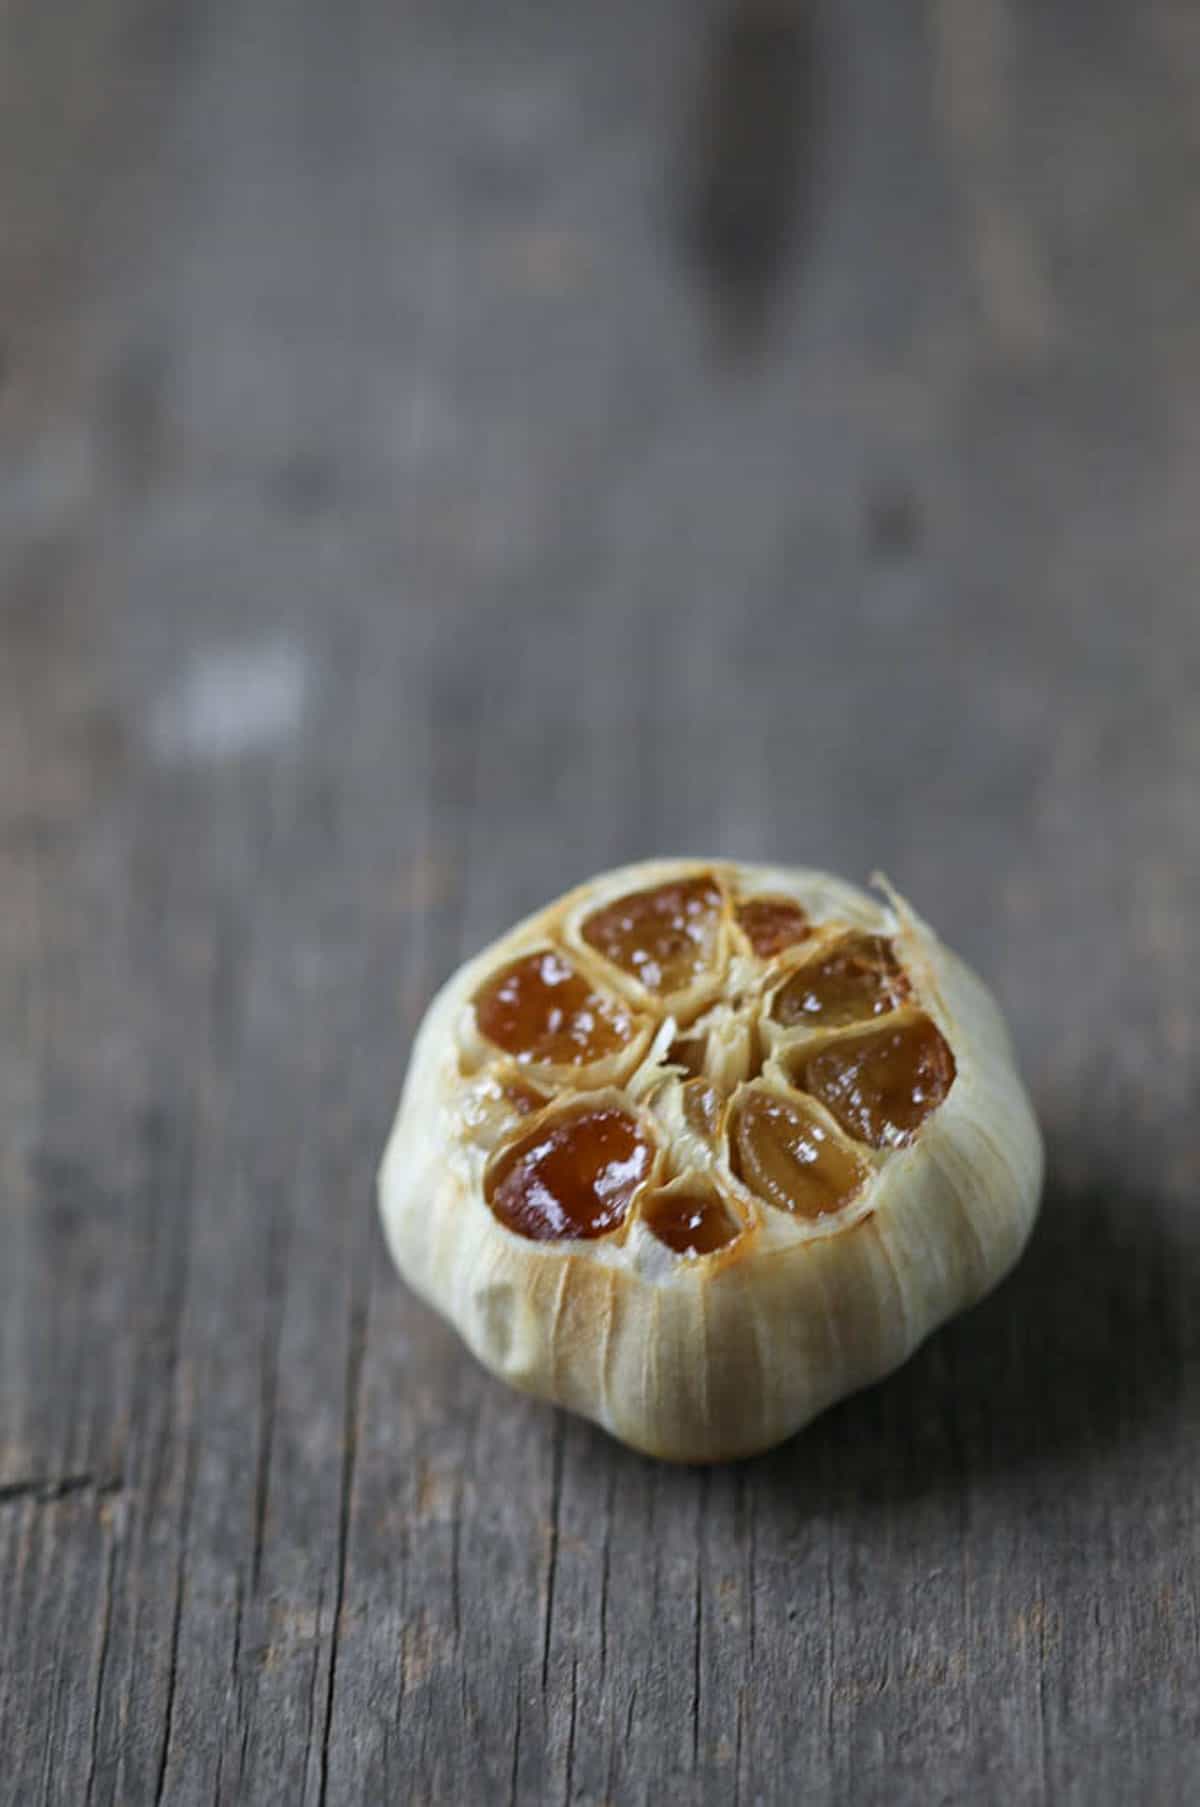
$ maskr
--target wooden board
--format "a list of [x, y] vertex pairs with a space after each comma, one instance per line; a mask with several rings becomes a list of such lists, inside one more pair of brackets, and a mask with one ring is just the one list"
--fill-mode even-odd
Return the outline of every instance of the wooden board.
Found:
[[[450, 0], [6, 2], [0, 40], [0, 1800], [31, 1803], [1054, 1802], [1184, 1800], [1200, 1754], [1198, 1553], [1200, 938], [1200, 314], [1200, 30], [1189, 0], [1041, 7], [983, 0], [698, 12], [676, 0], [475, 8]], [[676, 849], [813, 862], [861, 879], [881, 865], [996, 986], [1009, 1011], [1050, 1144], [1045, 1218], [1016, 1277], [897, 1375], [766, 1459], [708, 1473], [662, 1469], [490, 1381], [390, 1272], [374, 1218], [373, 1178], [420, 1010], [449, 968], [516, 917], [595, 868]]]

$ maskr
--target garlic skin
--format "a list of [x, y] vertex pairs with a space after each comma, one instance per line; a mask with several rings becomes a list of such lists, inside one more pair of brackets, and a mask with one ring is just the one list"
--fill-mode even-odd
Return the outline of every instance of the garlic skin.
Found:
[[[1023, 1250], [1036, 1214], [1043, 1174], [1042, 1143], [999, 1008], [983, 984], [894, 892], [883, 901], [819, 871], [682, 859], [647, 862], [602, 875], [532, 916], [456, 972], [433, 1001], [417, 1035], [399, 1109], [380, 1170], [380, 1208], [389, 1249], [407, 1282], [456, 1327], [482, 1364], [512, 1385], [590, 1417], [633, 1448], [664, 1459], [699, 1463], [749, 1456], [788, 1438], [834, 1402], [897, 1368], [936, 1327], [994, 1287]], [[919, 1011], [936, 1025], [954, 1057], [950, 1088], [904, 1144], [877, 1149], [840, 1137], [870, 1169], [866, 1184], [844, 1208], [814, 1219], [774, 1208], [737, 1177], [725, 1134], [712, 1146], [680, 1109], [681, 1074], [669, 1064], [671, 1039], [709, 1032], [706, 1059], [728, 1101], [753, 1084], [787, 1095], [786, 1047], [767, 1016], [781, 976], [847, 928], [890, 940], [912, 990], [909, 1005], [857, 1025], [876, 1029]], [[727, 1202], [743, 1230], [713, 1254], [676, 1254], [643, 1223], [636, 1200], [619, 1232], [589, 1240], [532, 1241], [502, 1224], [485, 1197], [485, 1176], [496, 1145], [519, 1138], [522, 1119], [503, 1102], [501, 1080], [514, 1064], [488, 1052], [474, 1019], [474, 995], [514, 958], [552, 943], [639, 1018], [626, 1050], [569, 1074], [523, 1066], [518, 1076], [553, 1099], [618, 1098], [658, 1150], [645, 1197], [686, 1177]], [[715, 878], [726, 901], [713, 970], [656, 1005], [639, 982], [595, 953], [580, 930], [593, 911], [629, 894], [699, 876]], [[792, 898], [810, 918], [812, 939], [757, 960], [732, 926], [735, 899]], [[798, 1032], [834, 1040], [850, 1031]]]

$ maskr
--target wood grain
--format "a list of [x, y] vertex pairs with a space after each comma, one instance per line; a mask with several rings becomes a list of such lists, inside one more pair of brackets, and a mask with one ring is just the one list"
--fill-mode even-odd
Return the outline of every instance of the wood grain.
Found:
[[[1084, 1804], [1186, 1799], [1200, 1749], [1198, 1551], [1200, 744], [1197, 134], [1200, 46], [1188, 6], [850, 5], [821, 11], [804, 75], [821, 128], [799, 257], [761, 250], [754, 280], [772, 287], [756, 358], [729, 365], [714, 342], [707, 284], [671, 214], [689, 90], [732, 27], [667, 0], [595, 8], [215, 0], [80, 8], [7, 0], [1, 21], [0, 173], [0, 1800], [30, 1803], [973, 1802]], [[895, 1376], [765, 1459], [708, 1473], [659, 1468], [491, 1382], [390, 1273], [374, 1219], [373, 1178], [420, 1010], [457, 959], [591, 870], [659, 851], [710, 850], [891, 874], [1005, 999], [1050, 1143], [1045, 1219], [1017, 1275]]]

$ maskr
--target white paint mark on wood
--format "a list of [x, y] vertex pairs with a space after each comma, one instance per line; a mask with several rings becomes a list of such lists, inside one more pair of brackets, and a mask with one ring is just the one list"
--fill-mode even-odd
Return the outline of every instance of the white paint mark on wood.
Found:
[[214, 651], [197, 658], [153, 705], [150, 727], [151, 747], [162, 760], [204, 763], [222, 762], [267, 748], [294, 734], [302, 718], [307, 688], [305, 655], [294, 645], [277, 642], [255, 647]]

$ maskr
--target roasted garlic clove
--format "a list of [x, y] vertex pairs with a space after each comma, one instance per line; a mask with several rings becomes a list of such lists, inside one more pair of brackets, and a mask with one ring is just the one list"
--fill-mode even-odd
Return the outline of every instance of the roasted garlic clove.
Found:
[[822, 949], [790, 972], [773, 997], [770, 1019], [784, 1028], [807, 1027], [832, 1027], [858, 1022], [894, 1009], [908, 996], [909, 985], [890, 941], [885, 937], [850, 931], [823, 945]]
[[701, 1462], [745, 1455], [778, 1443], [834, 1401], [896, 1367], [934, 1327], [989, 1289], [1018, 1257], [1036, 1214], [1042, 1171], [1041, 1141], [992, 997], [898, 896], [881, 901], [822, 873], [683, 860], [655, 862], [604, 875], [541, 911], [454, 975], [433, 1002], [419, 1033], [380, 1179], [384, 1231], [401, 1272], [454, 1323], [481, 1361], [512, 1384], [586, 1414], [635, 1447], [666, 1458]]

